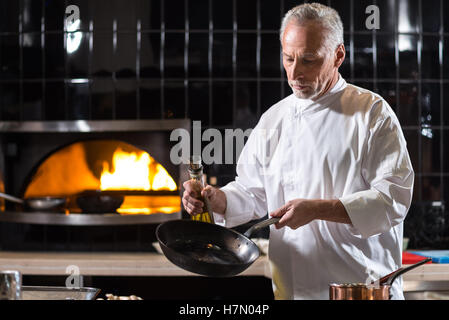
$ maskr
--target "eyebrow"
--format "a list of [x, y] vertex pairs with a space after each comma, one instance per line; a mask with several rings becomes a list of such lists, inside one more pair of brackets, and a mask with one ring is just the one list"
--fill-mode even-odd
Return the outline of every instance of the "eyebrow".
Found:
[[[309, 58], [311, 57], [316, 58], [320, 56], [316, 53], [306, 52], [308, 53], [304, 53], [301, 57], [302, 58]], [[292, 58], [292, 55], [288, 54], [284, 52], [282, 52], [282, 56], [283, 55], [289, 58]]]

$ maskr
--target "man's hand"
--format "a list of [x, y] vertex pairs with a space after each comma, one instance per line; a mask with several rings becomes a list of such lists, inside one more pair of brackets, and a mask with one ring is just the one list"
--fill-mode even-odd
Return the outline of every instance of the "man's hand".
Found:
[[326, 220], [329, 221], [351, 224], [351, 221], [342, 203], [338, 200], [320, 200], [298, 199], [290, 200], [283, 206], [270, 214], [271, 217], [281, 217], [280, 221], [274, 225], [278, 229], [287, 226], [293, 229], [296, 229], [311, 222], [316, 219]]
[[201, 186], [199, 182], [194, 180], [187, 180], [182, 184], [185, 190], [182, 198], [182, 202], [187, 212], [192, 215], [195, 215], [203, 212], [203, 206], [205, 206], [204, 202], [198, 199], [202, 197], [206, 197], [209, 201], [210, 205], [212, 211], [224, 215], [226, 208], [227, 201], [225, 193], [219, 189], [208, 185], [201, 191]]

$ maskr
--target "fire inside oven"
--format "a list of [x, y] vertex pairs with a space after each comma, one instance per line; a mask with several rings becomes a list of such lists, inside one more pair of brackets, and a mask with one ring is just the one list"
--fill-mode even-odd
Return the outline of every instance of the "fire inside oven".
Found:
[[167, 170], [149, 153], [130, 144], [117, 140], [88, 140], [76, 142], [58, 149], [43, 160], [32, 172], [24, 193], [24, 198], [41, 197], [63, 197], [68, 200], [62, 209], [66, 214], [77, 213], [106, 213], [101, 209], [96, 210], [94, 205], [93, 209], [88, 210], [80, 205], [80, 198], [87, 195], [107, 196], [121, 200], [119, 206], [111, 211], [122, 215], [164, 213], [168, 214], [179, 212], [181, 208], [178, 186]]

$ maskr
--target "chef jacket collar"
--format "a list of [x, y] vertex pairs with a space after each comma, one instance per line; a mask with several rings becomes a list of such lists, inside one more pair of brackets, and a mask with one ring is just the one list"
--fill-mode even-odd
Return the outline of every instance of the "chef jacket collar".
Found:
[[295, 109], [295, 114], [301, 114], [307, 111], [317, 111], [328, 105], [328, 103], [332, 101], [332, 99], [328, 99], [342, 90], [346, 88], [347, 84], [345, 80], [344, 80], [339, 73], [339, 78], [337, 82], [331, 89], [318, 99], [314, 101], [310, 99], [303, 99], [295, 97], [296, 98]]

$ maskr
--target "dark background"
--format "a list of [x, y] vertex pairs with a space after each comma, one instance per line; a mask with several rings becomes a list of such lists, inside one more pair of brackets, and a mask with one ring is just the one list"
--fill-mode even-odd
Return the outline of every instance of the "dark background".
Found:
[[[286, 11], [304, 1], [276, 0], [114, 0], [0, 0], [0, 121], [34, 120], [119, 119], [146, 119], [187, 118], [201, 120], [202, 128], [248, 128], [254, 126], [261, 114], [274, 103], [291, 93], [281, 63], [279, 35], [280, 20]], [[416, 174], [413, 205], [408, 218], [409, 231], [429, 220], [432, 235], [439, 234], [442, 238], [448, 228], [447, 219], [440, 206], [449, 196], [449, 166], [446, 161], [449, 148], [449, 113], [445, 109], [449, 96], [449, 2], [441, 0], [330, 0], [321, 2], [334, 7], [341, 15], [344, 25], [347, 56], [340, 72], [348, 82], [377, 92], [387, 100], [399, 117]], [[67, 32], [64, 27], [65, 8], [72, 4], [79, 6], [81, 23], [78, 30]], [[365, 8], [372, 3], [380, 7], [380, 29], [372, 31], [365, 28]], [[219, 185], [223, 185], [234, 178], [234, 164], [208, 167], [209, 174], [217, 176]]]

